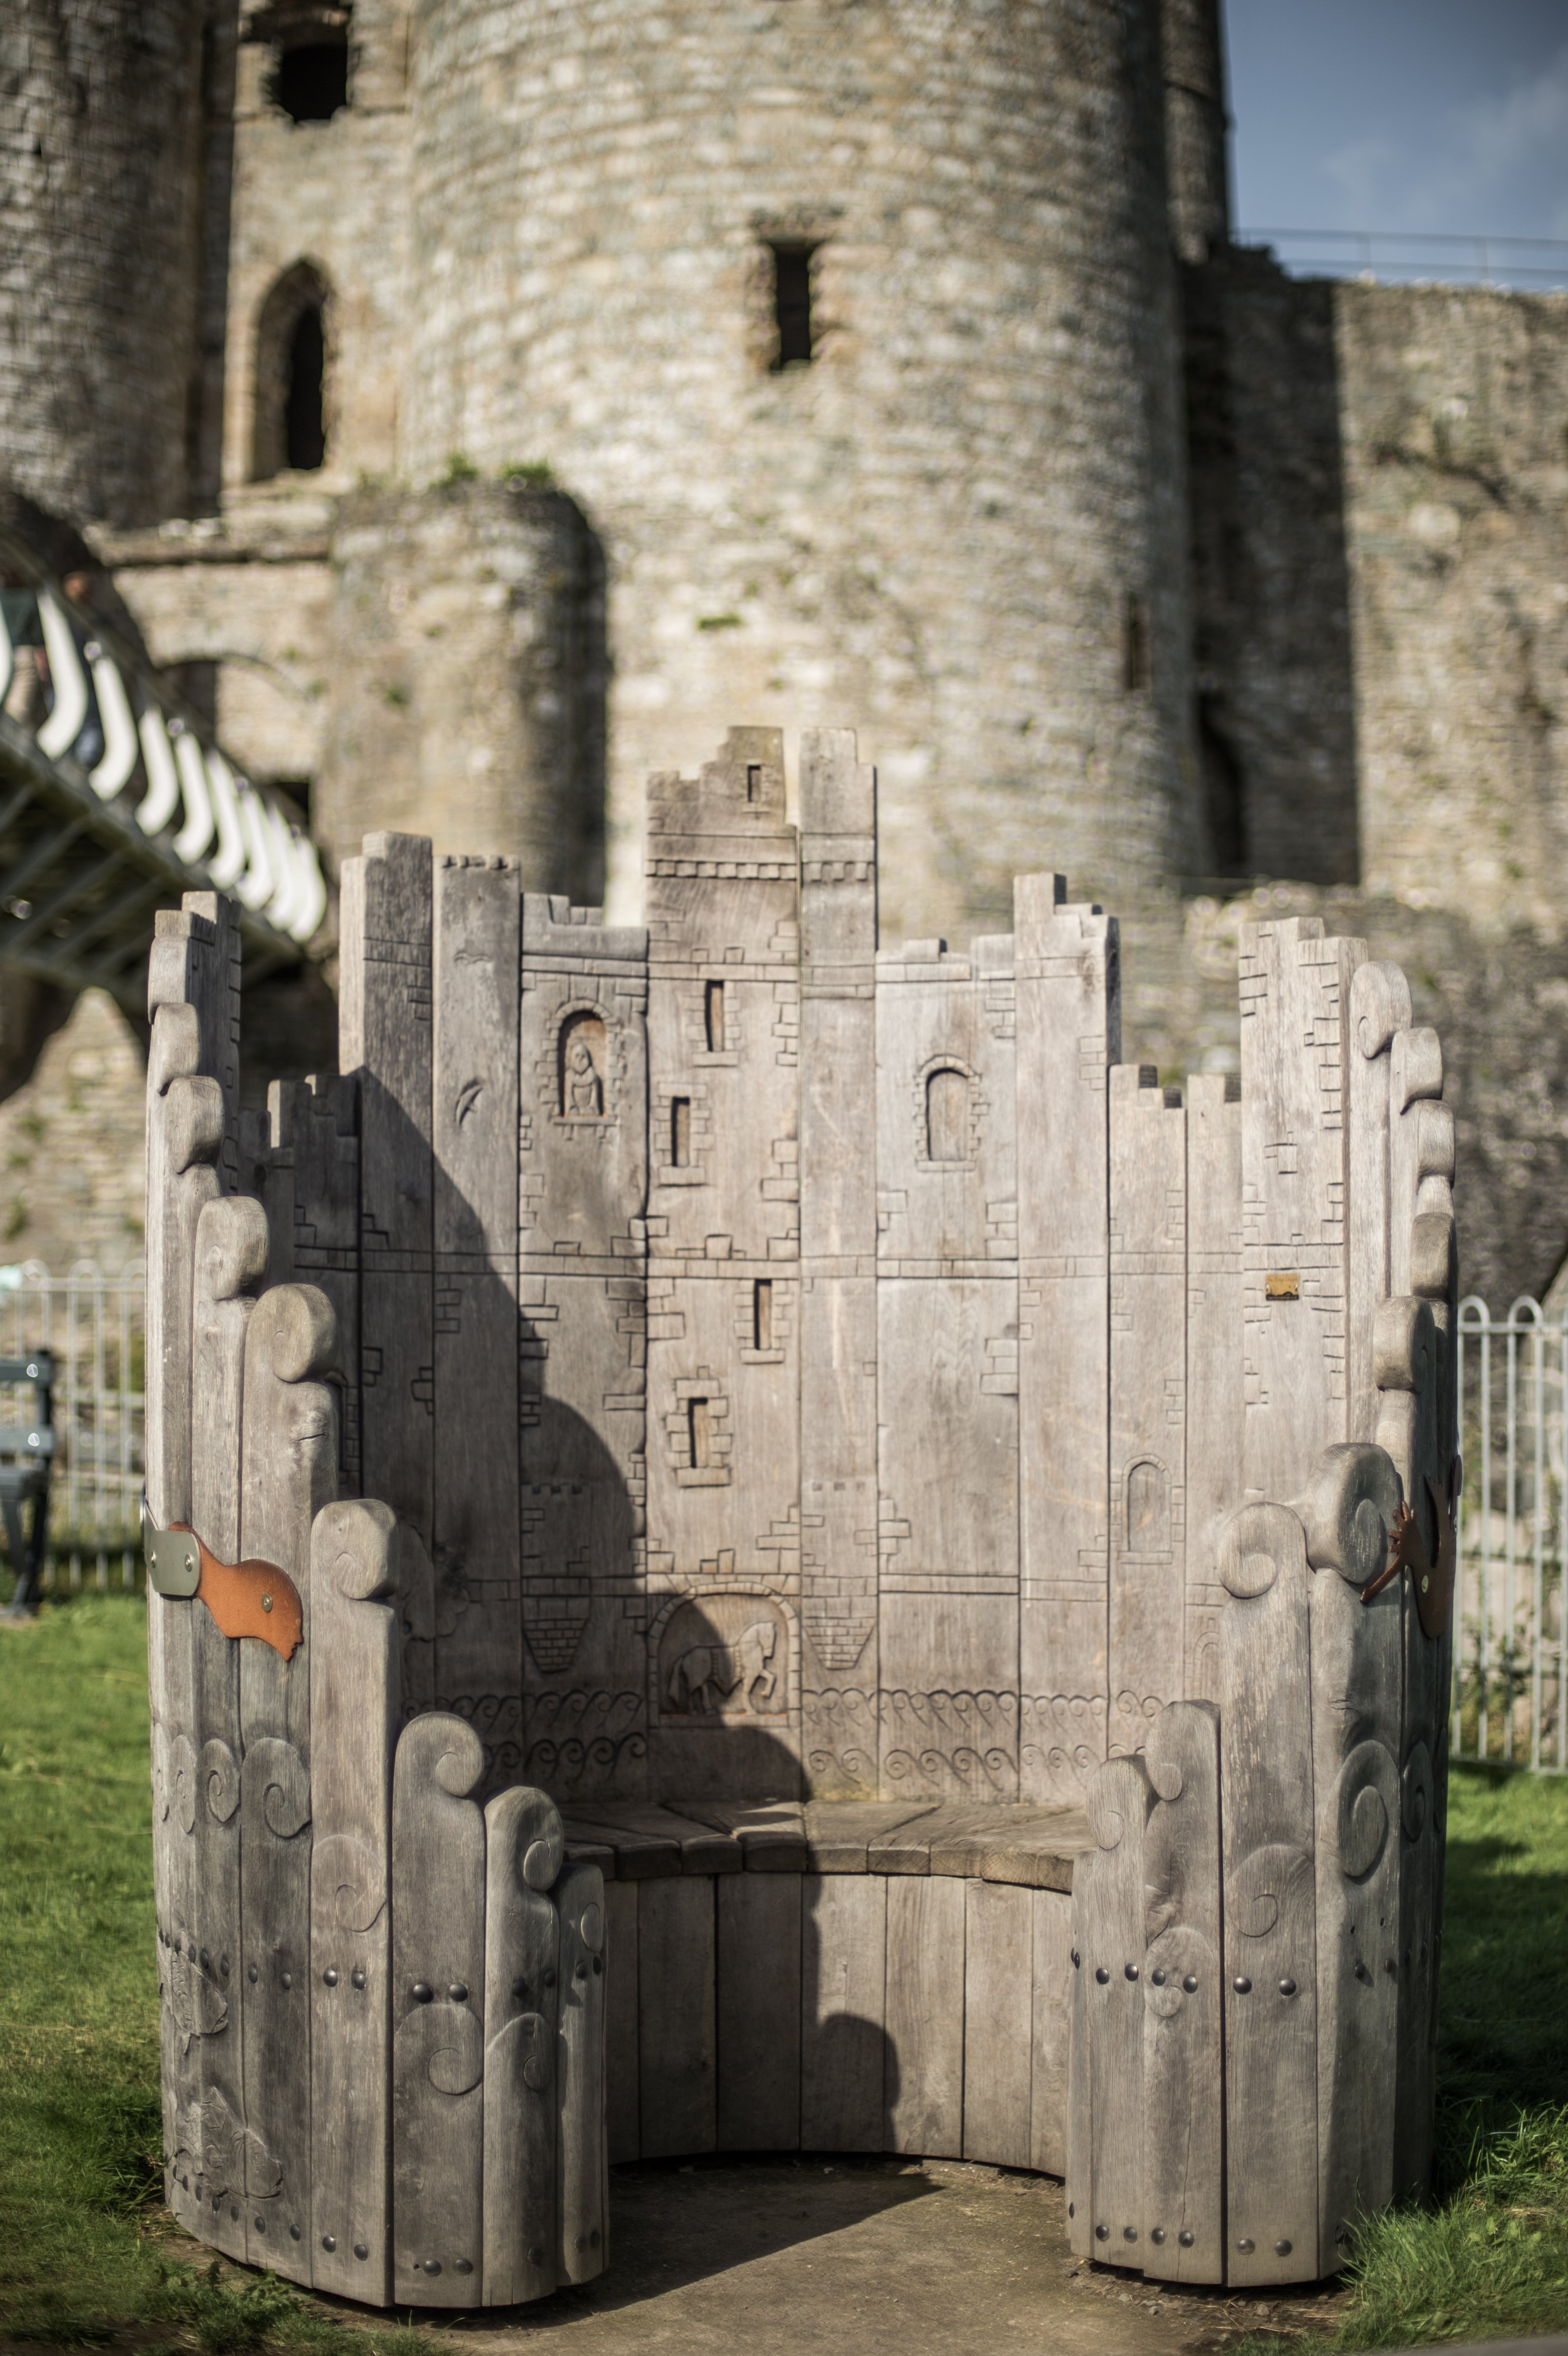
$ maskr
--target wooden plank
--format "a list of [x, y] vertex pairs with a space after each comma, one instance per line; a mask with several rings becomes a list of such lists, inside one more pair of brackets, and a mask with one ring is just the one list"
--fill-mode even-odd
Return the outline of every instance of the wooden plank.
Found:
[[877, 1424], [875, 1258], [877, 1248], [875, 1084], [876, 821], [874, 769], [859, 761], [852, 731], [806, 730], [800, 744], [801, 879], [800, 1079], [801, 1269], [800, 1412], [801, 1471], [802, 1753], [811, 1792], [837, 1799], [871, 1797], [877, 1773]]
[[1142, 2264], [1143, 2072], [1143, 1997], [1139, 1980], [1145, 1950], [1144, 1832], [1153, 1795], [1141, 1758], [1108, 1762], [1088, 1787], [1088, 1812], [1098, 1847], [1082, 1860], [1075, 1879], [1075, 1939], [1084, 1998], [1080, 2047], [1086, 2046], [1086, 2085], [1074, 2087], [1075, 2107], [1081, 2094], [1087, 2098], [1088, 2131], [1075, 2115], [1070, 2197], [1086, 2207], [1093, 2255], [1105, 2264]]
[[[364, 1493], [384, 1498], [417, 1534], [427, 1558], [432, 1543], [433, 1422], [432, 1079], [432, 853], [428, 840], [377, 833], [365, 838], [364, 856], [343, 862], [340, 901], [339, 1068], [358, 1080], [361, 1237], [360, 1313], [361, 1478]], [[411, 1696], [419, 1689], [418, 1664], [404, 1684]], [[429, 1637], [416, 1625], [413, 1642], [434, 1641]]]
[[545, 1794], [524, 1785], [496, 1795], [485, 1810], [485, 2045], [484, 2091], [484, 2303], [501, 2307], [543, 2296], [556, 2286], [559, 2247], [557, 2161], [559, 2097], [557, 2073], [560, 2003], [560, 1921], [549, 1892], [563, 1863], [563, 1836], [559, 1814]]
[[1109, 1217], [1111, 1246], [1110, 1438], [1111, 1537], [1108, 1749], [1115, 1755], [1141, 1749], [1151, 1715], [1165, 1702], [1181, 1698], [1186, 1603], [1185, 1486], [1187, 1354], [1186, 1118], [1179, 1091], [1160, 1089], [1155, 1067], [1118, 1064], [1110, 1075]]
[[787, 2150], [798, 2147], [800, 2114], [801, 1888], [800, 1875], [741, 1874], [715, 1882], [717, 1944], [717, 2075], [716, 2147], [721, 2150]]
[[1150, 1724], [1146, 1760], [1157, 1797], [1144, 1835], [1144, 1872], [1148, 1944], [1143, 1960], [1143, 2175], [1140, 2252], [1145, 2274], [1158, 2279], [1217, 2284], [1225, 2277], [1221, 1864], [1218, 1713], [1212, 1705], [1197, 1700], [1168, 1705]]
[[360, 1208], [357, 1082], [351, 1077], [315, 1076], [295, 1082], [273, 1083], [270, 1096], [281, 1161], [286, 1157], [292, 1175], [290, 1265], [282, 1276], [270, 1269], [270, 1281], [300, 1280], [317, 1285], [332, 1303], [340, 1342], [339, 1491], [347, 1495], [360, 1491], [359, 1296]]
[[1029, 1798], [1080, 1804], [1087, 1779], [1105, 1752], [1107, 1699], [1109, 1274], [1106, 1069], [1121, 1056], [1120, 955], [1116, 920], [1086, 905], [1065, 905], [1066, 880], [1047, 874], [1017, 878], [1014, 897], [1018, 1040], [1019, 1478], [1020, 1532], [1019, 1794]]
[[1085, 1968], [1086, 1939], [1091, 1918], [1089, 1892], [1094, 1860], [1086, 1858], [1074, 1876], [1070, 1956], [1072, 1974], [1069, 1995], [1068, 2095], [1065, 2126], [1068, 2243], [1075, 2258], [1092, 2259], [1098, 2245], [1093, 2230], [1093, 2009], [1091, 2000], [1095, 1989], [1093, 1968]]
[[964, 2157], [1003, 2166], [1029, 2167], [1031, 2155], [1032, 1908], [1027, 1890], [980, 1881], [962, 1883], [965, 1897], [964, 2032]]
[[1397, 2030], [1401, 1793], [1399, 1772], [1403, 1596], [1396, 1584], [1363, 1607], [1359, 1590], [1387, 1561], [1387, 1532], [1398, 1502], [1398, 1484], [1384, 1451], [1360, 1443], [1329, 1451], [1314, 1474], [1306, 1515], [1308, 1559], [1315, 1570], [1310, 1604], [1313, 1762], [1316, 1820], [1319, 2263], [1326, 2270], [1345, 2262], [1355, 2214], [1381, 2211], [1392, 2199]]
[[808, 1870], [816, 1874], [868, 1871], [868, 1844], [930, 1813], [933, 1803], [834, 1801], [809, 1802], [805, 1811]]
[[959, 1880], [911, 1878], [891, 1881], [887, 1890], [884, 2091], [887, 2148], [899, 2152], [956, 2158], [963, 2156], [965, 2118], [965, 1885]]
[[887, 1881], [880, 1875], [806, 1875], [802, 1888], [802, 2069], [801, 2148], [880, 2151], [886, 2144], [884, 2112], [887, 2043], [884, 2026]]
[[293, 1285], [272, 1288], [257, 1304], [246, 1328], [240, 1538], [244, 1557], [274, 1564], [289, 1577], [302, 1599], [304, 1640], [292, 1663], [285, 1663], [270, 1645], [245, 1645], [240, 1657], [240, 1713], [245, 1743], [262, 1736], [292, 1741], [309, 1767], [310, 1547], [314, 1516], [335, 1495], [337, 1462], [336, 1394], [322, 1378], [336, 1361], [336, 1334], [331, 1305], [315, 1287]]
[[611, 1857], [615, 1879], [635, 1881], [678, 1876], [683, 1870], [679, 1843], [672, 1835], [655, 1835], [630, 1826], [607, 1824], [595, 1815], [581, 1815], [570, 1809], [566, 1817], [567, 1833], [574, 1844], [602, 1844]]
[[[193, 1885], [200, 1967], [221, 1988], [229, 2015], [225, 2030], [200, 2041], [201, 2101], [217, 2088], [229, 2116], [244, 2119], [242, 2013], [245, 1976], [241, 1965], [240, 1645], [223, 1635], [205, 1606], [187, 1605], [193, 1686], [193, 1740], [201, 1763], [194, 1827]], [[231, 1194], [206, 1204], [196, 1234], [192, 1367], [191, 1501], [193, 1525], [223, 1561], [239, 1559], [243, 1370], [246, 1331], [269, 1251], [267, 1225], [260, 1204]], [[229, 2215], [235, 2201], [207, 2190], [203, 2236], [231, 2257], [245, 2257], [246, 2220]], [[308, 2280], [308, 2251], [303, 2239], [296, 2254]]]
[[716, 2063], [714, 1883], [705, 1878], [679, 1878], [645, 1882], [638, 1890], [637, 1964], [641, 2145], [644, 2158], [680, 2155], [716, 2147]]
[[606, 1886], [606, 2013], [605, 2054], [607, 2161], [612, 2167], [640, 2158], [637, 1912], [638, 1894], [635, 1885], [614, 1881]]
[[1310, 1581], [1301, 1524], [1287, 1507], [1263, 1504], [1243, 1506], [1227, 1526], [1219, 1570], [1232, 1600], [1221, 1620], [1221, 1814], [1224, 1886], [1227, 2280], [1243, 2285], [1311, 2279], [1317, 2276], [1317, 1976], [1313, 1850], [1315, 1810], [1307, 1613]]
[[1375, 1436], [1377, 1398], [1372, 1363], [1372, 1322], [1376, 1306], [1390, 1292], [1390, 1076], [1393, 1038], [1410, 1028], [1412, 1011], [1409, 986], [1400, 968], [1386, 961], [1370, 960], [1354, 975], [1350, 993], [1351, 1042], [1349, 1064], [1349, 1181], [1348, 1327], [1347, 1331], [1348, 1439], [1370, 1442]]
[[930, 1837], [929, 1869], [933, 1875], [950, 1875], [1070, 1892], [1075, 1859], [1094, 1845], [1086, 1813], [1082, 1808], [1019, 1805], [993, 1804], [966, 1811], [941, 1811]]
[[392, 1818], [394, 2297], [399, 2306], [478, 2307], [483, 2294], [482, 2206], [485, 1868], [484, 1821], [470, 1794], [481, 1778], [485, 1760], [478, 1736], [464, 1719], [431, 1712], [403, 1728], [394, 1762]]
[[796, 1802], [747, 1803], [681, 1799], [681, 1812], [699, 1823], [724, 1832], [740, 1840], [747, 1870], [796, 1872], [805, 1869], [806, 1851], [804, 1810]]
[[1067, 2172], [1067, 2119], [1070, 2098], [1070, 2048], [1072, 1988], [1072, 1912], [1071, 1898], [1053, 1890], [1036, 1889], [1031, 1899], [1033, 1943], [1032, 1971], [1031, 2168], [1061, 2178]]
[[259, 1202], [266, 1218], [270, 1238], [266, 1281], [269, 1286], [294, 1280], [294, 1176], [293, 1151], [279, 1144], [275, 1123], [282, 1084], [273, 1080], [269, 1088], [268, 1108], [242, 1108], [238, 1119], [239, 1166], [245, 1194]]
[[230, 2211], [240, 2204], [250, 2263], [308, 2278], [311, 2195], [310, 1783], [306, 1767], [295, 1744], [272, 1734], [248, 1736], [241, 1767], [240, 1865], [242, 1948], [245, 1980], [242, 2017], [244, 2119], [248, 2152], [243, 2190], [230, 2185]]
[[[517, 1166], [520, 905], [516, 865], [503, 860], [444, 856], [434, 863], [432, 954], [433, 1003], [432, 1089], [434, 1331], [434, 1558], [462, 1608], [434, 1637], [437, 1697], [485, 1730], [504, 1719], [520, 1728], [522, 1684], [518, 1477]], [[485, 1783], [506, 1781], [506, 1769], [492, 1739]]]
[[1264, 1499], [1297, 1495], [1322, 1448], [1347, 1438], [1347, 1124], [1350, 987], [1366, 953], [1363, 942], [1326, 937], [1317, 917], [1285, 917], [1243, 926], [1241, 969], [1246, 1371], [1244, 1494]]
[[559, 2275], [561, 2281], [580, 2284], [594, 2278], [608, 2265], [609, 2215], [605, 2129], [604, 1898], [603, 1880], [592, 1865], [571, 1865], [562, 1873], [554, 1893], [560, 1926], [560, 2083], [557, 2163], [560, 2205]]
[[663, 1846], [674, 1843], [680, 1870], [694, 1874], [725, 1874], [742, 1871], [745, 1860], [741, 1844], [731, 1835], [707, 1826], [675, 1808], [633, 1800], [584, 1803], [573, 1821], [604, 1826], [617, 1837], [634, 1835]]
[[1188, 1076], [1187, 1258], [1187, 1454], [1184, 1512], [1187, 1561], [1183, 1696], [1217, 1700], [1219, 1690], [1219, 1618], [1226, 1599], [1214, 1573], [1222, 1526], [1242, 1494], [1243, 1392], [1242, 1119], [1239, 1079], [1232, 1075], [1200, 1074]]
[[312, 1535], [311, 1717], [318, 1731], [312, 1764], [310, 2027], [312, 2188], [312, 2280], [316, 2288], [384, 2306], [392, 2299], [391, 2172], [390, 1794], [400, 1712], [396, 1523], [391, 1508], [378, 1500], [330, 1503], [317, 1515]]

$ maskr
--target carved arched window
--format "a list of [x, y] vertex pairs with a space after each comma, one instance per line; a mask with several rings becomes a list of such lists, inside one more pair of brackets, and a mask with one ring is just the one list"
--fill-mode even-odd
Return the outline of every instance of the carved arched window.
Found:
[[926, 1158], [932, 1163], [965, 1163], [970, 1157], [971, 1083], [967, 1075], [953, 1066], [938, 1066], [926, 1076], [925, 1097]]
[[1143, 1461], [1134, 1465], [1128, 1472], [1126, 1485], [1126, 1547], [1129, 1553], [1144, 1555], [1168, 1553], [1170, 1544], [1169, 1483], [1166, 1470], [1154, 1461]]
[[581, 1010], [570, 1015], [560, 1027], [558, 1043], [558, 1113], [566, 1119], [596, 1119], [604, 1118], [607, 1039], [603, 1018], [592, 1010]]
[[257, 329], [253, 457], [253, 478], [265, 481], [284, 469], [316, 471], [325, 463], [329, 423], [331, 289], [324, 273], [312, 261], [298, 261], [276, 281], [261, 306]]

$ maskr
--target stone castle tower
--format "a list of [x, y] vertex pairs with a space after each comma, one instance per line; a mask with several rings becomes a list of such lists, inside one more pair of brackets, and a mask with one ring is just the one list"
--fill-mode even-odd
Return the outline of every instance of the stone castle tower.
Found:
[[291, 787], [331, 859], [384, 826], [519, 857], [528, 883], [639, 915], [645, 778], [686, 764], [732, 724], [851, 726], [878, 772], [884, 937], [997, 928], [1014, 873], [1055, 866], [1141, 916], [1144, 965], [1127, 976], [1128, 1037], [1168, 1072], [1236, 1067], [1230, 983], [1243, 884], [1310, 911], [1325, 893], [1360, 897], [1332, 918], [1411, 966], [1454, 1052], [1460, 1130], [1495, 1141], [1470, 1165], [1491, 1199], [1498, 1285], [1544, 1285], [1562, 1250], [1568, 1058], [1550, 1013], [1563, 985], [1563, 810], [1568, 809], [1567, 304], [1563, 297], [1300, 282], [1230, 237], [1220, 0], [761, 0], [737, 13], [672, 0], [16, 0], [0, 43], [9, 265], [0, 287], [0, 471], [48, 510], [83, 523], [157, 659], [176, 664], [251, 774]]

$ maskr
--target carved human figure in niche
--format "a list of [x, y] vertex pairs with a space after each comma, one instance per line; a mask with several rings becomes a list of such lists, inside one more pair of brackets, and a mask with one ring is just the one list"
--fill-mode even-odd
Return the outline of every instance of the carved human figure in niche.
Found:
[[577, 1120], [602, 1119], [605, 1114], [605, 1025], [599, 1014], [587, 1010], [577, 1012], [562, 1026], [559, 1043], [559, 1112], [563, 1119]]

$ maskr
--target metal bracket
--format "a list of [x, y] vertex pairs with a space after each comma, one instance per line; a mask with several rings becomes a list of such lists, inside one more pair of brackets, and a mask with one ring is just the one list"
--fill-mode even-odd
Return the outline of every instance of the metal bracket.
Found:
[[141, 1502], [142, 1536], [149, 1585], [159, 1594], [169, 1599], [188, 1599], [196, 1596], [201, 1579], [200, 1549], [196, 1537], [188, 1531], [161, 1531], [152, 1517], [144, 1493]]

